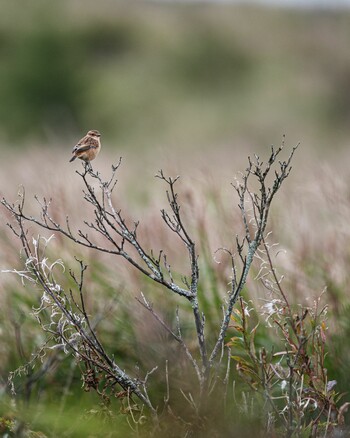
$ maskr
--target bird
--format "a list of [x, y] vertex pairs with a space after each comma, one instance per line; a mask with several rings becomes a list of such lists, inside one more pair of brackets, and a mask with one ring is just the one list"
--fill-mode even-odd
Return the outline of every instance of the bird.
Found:
[[75, 145], [72, 151], [73, 157], [68, 161], [71, 162], [78, 158], [88, 163], [96, 158], [96, 157], [100, 151], [101, 147], [101, 143], [100, 139], [101, 135], [99, 131], [95, 130], [89, 130], [85, 136]]

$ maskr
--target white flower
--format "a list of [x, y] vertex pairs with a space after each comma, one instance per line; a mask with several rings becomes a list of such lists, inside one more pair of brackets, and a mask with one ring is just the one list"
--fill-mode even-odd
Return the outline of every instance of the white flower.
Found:
[[264, 309], [264, 313], [268, 314], [270, 316], [276, 312], [275, 306], [273, 301], [272, 301], [263, 305], [262, 308]]

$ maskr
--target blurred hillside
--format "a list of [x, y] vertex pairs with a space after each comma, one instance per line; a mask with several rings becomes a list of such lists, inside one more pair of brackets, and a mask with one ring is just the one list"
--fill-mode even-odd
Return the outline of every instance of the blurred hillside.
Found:
[[[275, 262], [292, 305], [312, 302], [327, 288], [323, 298], [329, 315], [326, 357], [329, 381], [338, 381], [337, 391], [348, 401], [350, 356], [349, 339], [350, 182], [348, 140], [350, 136], [350, 11], [304, 10], [231, 5], [185, 4], [167, 2], [67, 0], [56, 2], [19, 0], [2, 4], [0, 19], [0, 150], [3, 156], [0, 177], [0, 196], [15, 204], [20, 185], [24, 188], [28, 215], [40, 216], [40, 201], [52, 199], [50, 213], [59, 224], [68, 224], [73, 233], [90, 232], [89, 224], [96, 216], [82, 197], [83, 184], [75, 169], [82, 170], [82, 162], [68, 163], [72, 146], [89, 128], [102, 131], [103, 151], [92, 166], [109, 179], [111, 165], [123, 155], [115, 196], [116, 205], [130, 223], [140, 220], [138, 235], [148, 252], [164, 250], [176, 276], [189, 275], [187, 251], [174, 233], [169, 234], [159, 212], [168, 205], [164, 184], [153, 176], [159, 168], [171, 176], [182, 175], [177, 187], [184, 220], [195, 240], [199, 255], [200, 303], [206, 315], [206, 330], [210, 337], [217, 332], [232, 273], [231, 261], [219, 260], [218, 248], [235, 248], [235, 235], [243, 236], [240, 213], [231, 183], [247, 165], [247, 155], [257, 151], [265, 161], [270, 143], [278, 146], [286, 133], [285, 157], [299, 140], [302, 144], [293, 161], [293, 170], [271, 211], [268, 226], [271, 242], [279, 242]], [[179, 366], [182, 387], [183, 373], [177, 349], [152, 317], [133, 298], [143, 292], [155, 305], [157, 311], [171, 327], [177, 327], [175, 308], [179, 305], [184, 337], [190, 348], [197, 353], [190, 306], [160, 290], [119, 258], [77, 247], [56, 232], [48, 256], [51, 262], [62, 258], [67, 270], [58, 274], [66, 291], [72, 287], [69, 269], [77, 270], [76, 256], [88, 264], [85, 290], [88, 313], [96, 317], [99, 335], [122, 368], [139, 379], [139, 370], [146, 372], [160, 365], [159, 372], [153, 374], [155, 400], [165, 401], [163, 364], [168, 360]], [[32, 430], [43, 430], [47, 436], [126, 436], [124, 416], [118, 425], [119, 399], [111, 407], [113, 423], [86, 420], [86, 415], [95, 416], [98, 400], [95, 393], [83, 393], [81, 374], [75, 359], [59, 350], [50, 350], [46, 361], [16, 377], [18, 417], [25, 418]], [[21, 282], [5, 270], [22, 270], [25, 263], [20, 242], [5, 224], [14, 220], [2, 207], [0, 237], [0, 302], [0, 436], [6, 420], [13, 418], [13, 402], [6, 397], [8, 373], [29, 362], [40, 352], [47, 338], [32, 313], [42, 298], [40, 288]], [[249, 276], [244, 295], [259, 307], [270, 297], [257, 279], [261, 266], [258, 258]], [[274, 345], [276, 338], [260, 324], [261, 345]], [[51, 236], [52, 232], [30, 224], [28, 237]], [[107, 244], [97, 232], [96, 243]], [[229, 423], [235, 426], [237, 410]], [[232, 363], [233, 379], [238, 376]]]
[[264, 145], [280, 139], [284, 132], [294, 144], [300, 139], [306, 147], [329, 148], [345, 146], [350, 133], [350, 54], [348, 49], [350, 33], [350, 13], [296, 10], [220, 5], [179, 5], [124, 1], [86, 2], [65, 0], [58, 2], [33, 1], [29, 9], [22, 1], [22, 10], [17, 3], [3, 5], [0, 20], [0, 136], [2, 144], [17, 146], [32, 144], [59, 145], [65, 148], [90, 128], [102, 130], [106, 144], [120, 149], [129, 148], [164, 147], [171, 150], [180, 147], [206, 148], [233, 145]]

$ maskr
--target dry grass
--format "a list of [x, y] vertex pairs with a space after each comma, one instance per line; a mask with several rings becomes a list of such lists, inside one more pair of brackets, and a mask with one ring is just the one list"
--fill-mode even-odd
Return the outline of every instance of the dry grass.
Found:
[[[278, 272], [285, 275], [284, 285], [291, 303], [309, 303], [327, 287], [324, 302], [329, 305], [329, 379], [337, 378], [343, 386], [337, 390], [347, 390], [345, 377], [347, 344], [340, 340], [348, 327], [342, 318], [349, 303], [348, 281], [349, 239], [348, 219], [350, 206], [347, 181], [349, 176], [346, 166], [347, 153], [332, 158], [306, 154], [301, 147], [291, 175], [282, 191], [277, 196], [268, 228], [272, 233], [269, 241], [280, 243], [275, 253]], [[207, 311], [207, 330], [216, 330], [216, 322], [220, 316], [220, 300], [227, 292], [230, 273], [229, 261], [215, 251], [221, 247], [233, 248], [235, 235], [242, 232], [235, 194], [230, 184], [241, 169], [245, 168], [246, 150], [217, 150], [204, 156], [195, 152], [188, 152], [185, 160], [178, 154], [138, 155], [127, 151], [119, 175], [119, 187], [116, 193], [116, 203], [130, 220], [140, 220], [139, 236], [147, 248], [158, 250], [163, 247], [175, 272], [186, 272], [188, 268], [187, 254], [174, 236], [170, 236], [160, 217], [160, 209], [167, 205], [163, 185], [152, 177], [160, 167], [172, 175], [181, 174], [179, 194], [185, 220], [199, 243], [202, 295]], [[102, 337], [129, 370], [137, 363], [144, 371], [168, 359], [175, 361], [179, 354], [158, 324], [134, 299], [142, 291], [154, 302], [157, 310], [170, 324], [174, 323], [174, 308], [179, 304], [190, 349], [192, 327], [186, 323], [188, 308], [165, 291], [153, 287], [120, 259], [75, 248], [57, 235], [50, 250], [53, 258], [62, 258], [69, 267], [76, 268], [73, 256], [78, 255], [90, 266], [87, 275], [87, 305], [91, 312], [102, 318], [99, 326]], [[28, 209], [33, 212], [39, 212], [32, 195], [53, 197], [52, 214], [62, 224], [68, 213], [72, 229], [79, 227], [83, 219], [91, 219], [91, 213], [81, 198], [82, 182], [74, 170], [82, 164], [69, 165], [65, 157], [59, 163], [52, 152], [38, 150], [31, 153], [31, 166], [22, 156], [8, 156], [7, 167], [1, 175], [2, 196], [15, 200], [19, 185], [25, 186]], [[2, 312], [0, 326], [3, 384], [7, 372], [30, 358], [30, 354], [43, 342], [38, 326], [28, 314], [31, 306], [35, 305], [39, 295], [30, 288], [22, 288], [17, 279], [3, 273], [0, 278]], [[14, 241], [10, 232], [3, 227], [1, 231], [1, 243], [0, 268], [20, 266], [18, 242]], [[263, 287], [254, 277], [260, 267], [257, 262], [247, 282], [245, 294], [259, 308], [268, 297]], [[94, 164], [94, 168], [107, 175], [113, 158], [105, 149]], [[30, 231], [35, 237], [40, 230], [31, 227]], [[3, 223], [10, 219], [1, 211]], [[53, 368], [48, 375], [53, 379], [56, 373]], [[337, 353], [337, 360], [333, 360], [332, 351]], [[154, 379], [163, 381], [161, 374]]]
[[[191, 151], [185, 156], [176, 153], [146, 154], [140, 159], [139, 154], [125, 152], [119, 175], [117, 202], [130, 220], [140, 220], [140, 231], [147, 246], [157, 249], [165, 247], [179, 271], [186, 263], [181, 254], [180, 247], [174, 236], [169, 239], [168, 233], [161, 220], [160, 209], [165, 206], [165, 194], [161, 183], [153, 177], [159, 168], [171, 175], [181, 175], [180, 191], [185, 217], [199, 240], [202, 236], [211, 256], [220, 247], [232, 245], [232, 238], [241, 230], [234, 192], [230, 184], [246, 165], [246, 151], [237, 150], [217, 149], [204, 155]], [[345, 284], [347, 279], [348, 240], [350, 229], [347, 222], [349, 215], [347, 153], [338, 153], [337, 159], [310, 155], [303, 160], [302, 156], [306, 155], [301, 146], [291, 177], [276, 201], [269, 228], [273, 231], [273, 239], [286, 252], [279, 255], [278, 263], [288, 276], [303, 278], [308, 282], [307, 288], [303, 293], [303, 281], [298, 287], [302, 295], [309, 295], [307, 291], [314, 290], [317, 294], [325, 286], [327, 278], [340, 286]], [[82, 185], [79, 177], [75, 172], [82, 164], [69, 165], [63, 156], [59, 162], [52, 151], [31, 151], [31, 162], [16, 155], [8, 157], [6, 166], [0, 176], [1, 195], [14, 201], [20, 186], [25, 187], [28, 205], [33, 212], [37, 211], [34, 195], [53, 199], [52, 207], [54, 216], [62, 223], [68, 214], [74, 228], [84, 219], [88, 219], [90, 214], [81, 196]], [[4, 243], [0, 254], [2, 267], [14, 262], [17, 256], [11, 234], [3, 228], [2, 233]], [[109, 173], [110, 165], [117, 157], [111, 156], [110, 151], [103, 151], [93, 166], [105, 175]], [[65, 246], [58, 236], [55, 248], [59, 256], [64, 258], [72, 256], [72, 248]], [[123, 268], [114, 259], [104, 261], [111, 270]], [[312, 267], [318, 272], [323, 272], [323, 277], [313, 275], [307, 270]], [[2, 211], [3, 223], [7, 219]], [[255, 289], [253, 280], [251, 287]]]
[[[230, 185], [240, 170], [245, 168], [245, 152], [234, 150], [216, 151], [204, 157], [193, 152], [188, 153], [185, 160], [180, 156], [146, 156], [141, 159], [132, 153], [127, 153], [120, 171], [117, 195], [117, 203], [131, 220], [140, 220], [140, 232], [147, 247], [155, 249], [166, 248], [173, 267], [181, 273], [187, 262], [186, 257], [175, 237], [169, 235], [160, 218], [160, 210], [165, 204], [164, 188], [153, 176], [160, 167], [171, 175], [181, 174], [180, 193], [186, 220], [208, 254], [219, 277], [225, 279], [225, 266], [214, 262], [214, 253], [219, 247], [232, 247], [234, 235], [242, 231], [234, 192]], [[291, 176], [276, 201], [269, 228], [273, 231], [272, 240], [279, 243], [282, 250], [277, 260], [280, 269], [295, 286], [293, 293], [298, 299], [320, 293], [326, 285], [342, 289], [343, 300], [347, 300], [347, 290], [345, 286], [348, 278], [347, 262], [350, 253], [347, 243], [349, 232], [347, 221], [349, 209], [347, 181], [349, 177], [345, 168], [347, 154], [338, 157], [338, 162], [330, 163], [326, 156], [322, 159], [310, 157], [303, 162], [301, 157], [305, 154], [301, 148]], [[52, 152], [34, 151], [31, 155], [31, 165], [23, 158], [17, 156], [9, 157], [7, 166], [1, 174], [2, 195], [14, 200], [21, 184], [26, 190], [28, 205], [33, 212], [37, 211], [33, 195], [53, 197], [52, 207], [54, 216], [62, 223], [68, 214], [73, 228], [77, 227], [83, 218], [88, 220], [90, 213], [81, 198], [81, 181], [74, 171], [80, 164], [72, 165], [57, 160]], [[117, 282], [127, 285], [127, 290], [134, 295], [139, 292], [140, 285], [137, 275], [126, 267], [122, 261], [84, 252], [87, 262], [97, 257], [113, 274]], [[16, 264], [17, 249], [9, 231], [2, 229], [1, 267]], [[74, 254], [73, 248], [57, 236], [53, 249], [63, 259], [71, 260]], [[96, 169], [107, 175], [114, 158], [105, 150], [95, 164]], [[259, 297], [261, 289], [251, 276], [249, 283], [249, 295]], [[1, 275], [1, 282], [8, 282], [8, 276]], [[204, 161], [212, 163], [203, 166]], [[39, 231], [32, 229], [33, 235]], [[3, 222], [8, 219], [3, 216]]]

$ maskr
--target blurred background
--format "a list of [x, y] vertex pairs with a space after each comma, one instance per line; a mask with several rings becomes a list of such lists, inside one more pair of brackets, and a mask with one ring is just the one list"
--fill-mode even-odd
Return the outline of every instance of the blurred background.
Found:
[[[239, 171], [245, 169], [248, 155], [255, 152], [266, 158], [271, 144], [280, 145], [285, 134], [287, 149], [300, 142], [292, 173], [278, 197], [271, 220], [274, 237], [287, 252], [278, 260], [289, 281], [291, 295], [296, 302], [307, 300], [327, 289], [325, 301], [330, 307], [329, 373], [339, 382], [339, 391], [348, 392], [349, 344], [350, 323], [347, 316], [349, 308], [350, 212], [349, 172], [350, 104], [350, 12], [345, 1], [273, 1], [239, 2], [74, 0], [21, 2], [3, 2], [0, 20], [0, 194], [14, 202], [20, 185], [25, 185], [29, 208], [36, 208], [32, 201], [34, 194], [55, 198], [55, 215], [64, 220], [68, 213], [74, 227], [91, 214], [81, 202], [81, 181], [74, 171], [81, 168], [80, 162], [68, 163], [72, 147], [90, 129], [98, 129], [102, 134], [103, 150], [93, 165], [97, 170], [108, 173], [112, 162], [123, 156], [118, 199], [127, 215], [141, 221], [147, 246], [160, 248], [168, 244], [166, 232], [160, 232], [159, 210], [166, 202], [162, 186], [152, 177], [161, 167], [172, 175], [181, 174], [181, 195], [191, 206], [187, 218], [191, 224], [201, 219], [202, 229], [197, 230], [203, 257], [202, 275], [204, 285], [211, 282], [207, 269], [218, 246], [228, 246], [236, 232], [233, 210], [237, 204], [230, 184]], [[137, 362], [148, 341], [146, 334], [158, 340], [159, 327], [146, 320], [136, 303], [130, 304], [130, 299], [143, 290], [157, 293], [122, 263], [82, 251], [82, 255], [98, 273], [91, 276], [89, 286], [107, 300], [91, 300], [91, 308], [103, 313], [107, 302], [110, 306], [102, 332], [107, 340], [119, 340], [115, 350], [127, 368]], [[29, 312], [41, 295], [6, 274], [0, 274], [1, 395], [5, 393], [8, 372], [26, 361], [43, 341], [42, 333]], [[34, 400], [56, 402], [68, 373], [72, 379], [72, 393], [81, 394], [79, 373], [66, 358], [60, 358], [62, 366], [54, 365], [35, 391]], [[1, 210], [0, 268], [20, 267], [19, 245], [5, 225], [9, 218]], [[54, 254], [70, 262], [79, 250], [59, 240], [54, 247]], [[175, 246], [168, 250], [175, 266], [185, 266], [184, 256]], [[252, 277], [247, 294], [258, 300], [262, 292]], [[213, 300], [224, 295], [228, 276], [223, 281]], [[128, 298], [114, 297], [115, 288], [122, 288]], [[169, 302], [163, 297], [157, 304], [165, 311]], [[148, 351], [147, 368], [153, 365]], [[138, 323], [125, 325], [125, 318]]]
[[64, 1], [54, 4], [35, 0], [29, 9], [8, 2], [1, 15], [0, 56], [0, 95], [1, 99], [0, 128], [2, 143], [11, 149], [31, 145], [69, 149], [72, 143], [93, 126], [103, 132], [104, 144], [111, 149], [197, 148], [202, 150], [235, 145], [262, 145], [278, 141], [284, 132], [292, 143], [301, 140], [305, 148], [314, 147], [320, 150], [346, 146], [349, 130], [350, 97], [348, 44], [350, 31], [348, 11], [339, 9], [274, 7], [211, 2], [198, 3], [194, 2], [106, 1], [100, 4], [90, 1]]

